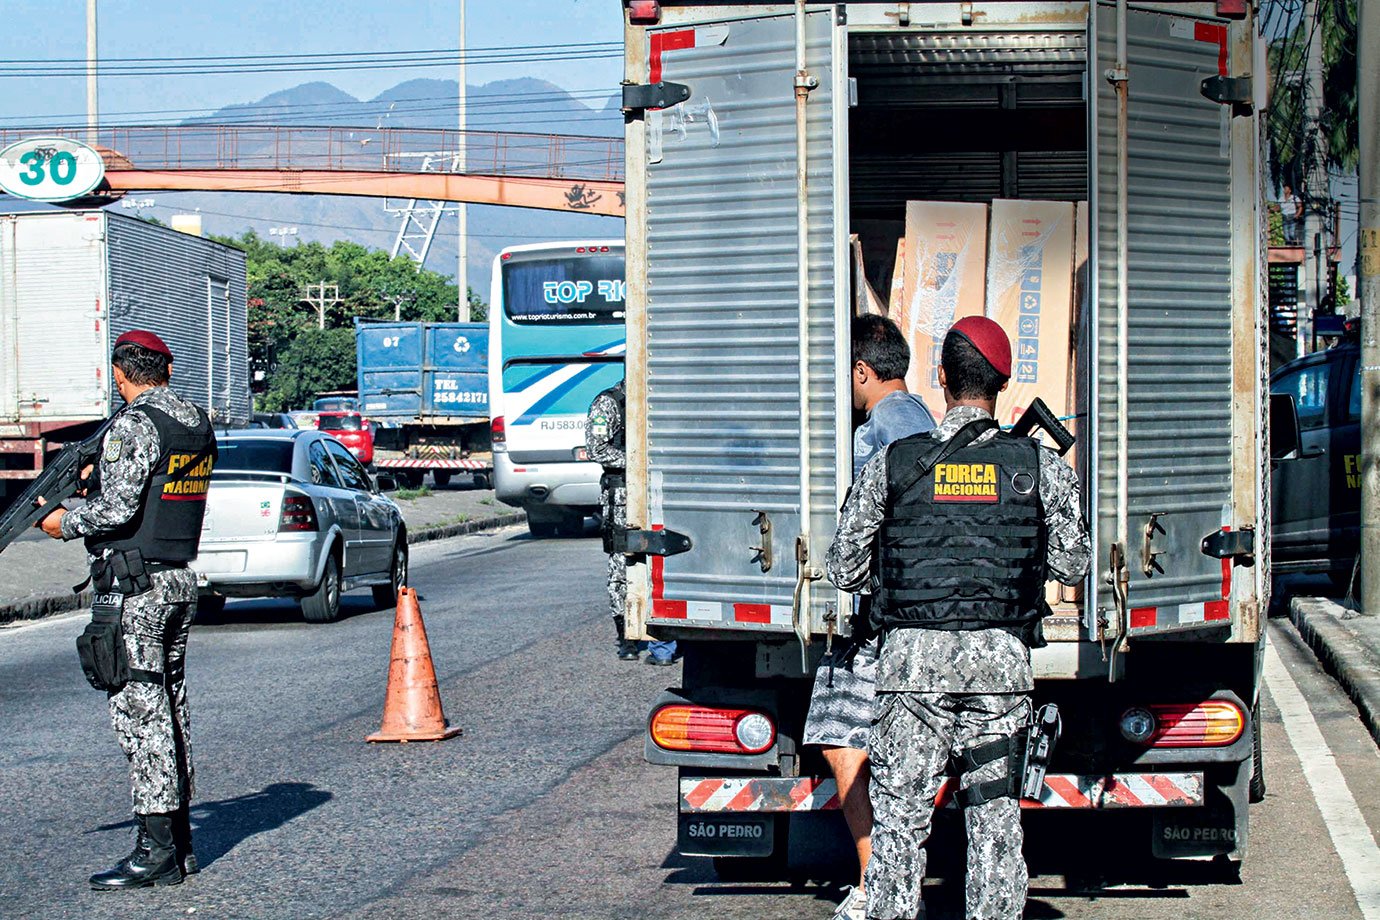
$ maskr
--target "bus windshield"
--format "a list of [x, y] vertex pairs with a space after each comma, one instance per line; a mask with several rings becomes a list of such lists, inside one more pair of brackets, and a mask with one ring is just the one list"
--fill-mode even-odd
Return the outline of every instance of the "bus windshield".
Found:
[[518, 260], [502, 263], [502, 282], [503, 304], [507, 317], [515, 323], [623, 323], [625, 305], [624, 261], [621, 254], [592, 254]]

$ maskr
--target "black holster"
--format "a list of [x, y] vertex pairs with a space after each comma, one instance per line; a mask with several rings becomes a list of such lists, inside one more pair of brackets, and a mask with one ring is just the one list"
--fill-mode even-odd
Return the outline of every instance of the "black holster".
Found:
[[617, 500], [617, 490], [624, 487], [626, 483], [625, 474], [621, 471], [606, 471], [601, 475], [600, 484], [602, 496], [606, 496], [606, 506], [601, 509], [601, 537], [605, 554], [612, 554], [618, 550], [615, 545], [614, 536], [616, 527], [614, 510]]
[[84, 675], [92, 687], [112, 695], [119, 692], [131, 681], [164, 685], [164, 674], [131, 667], [122, 623], [123, 596], [117, 593], [99, 593], [93, 600], [91, 621], [76, 641], [78, 655]]

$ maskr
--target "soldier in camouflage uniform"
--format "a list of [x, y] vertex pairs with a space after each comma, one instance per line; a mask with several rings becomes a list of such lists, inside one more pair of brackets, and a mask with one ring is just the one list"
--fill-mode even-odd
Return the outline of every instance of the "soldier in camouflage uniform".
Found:
[[598, 394], [592, 402], [585, 424], [585, 441], [589, 459], [602, 465], [604, 472], [600, 482], [601, 530], [608, 559], [607, 568], [607, 590], [617, 635], [619, 659], [635, 660], [638, 656], [637, 644], [625, 637], [626, 557], [613, 551], [611, 536], [615, 530], [626, 529], [627, 494], [624, 475], [626, 464], [624, 414], [625, 397], [624, 382], [620, 380], [618, 384]]
[[[627, 528], [625, 384], [621, 379], [616, 385], [598, 394], [593, 401], [586, 420], [585, 439], [589, 459], [601, 464], [605, 470], [601, 480], [601, 530], [608, 559], [607, 587], [618, 643], [618, 657], [623, 660], [635, 660], [640, 656], [639, 644], [625, 636], [625, 618], [627, 583], [625, 555], [614, 551], [613, 533]], [[674, 642], [653, 641], [649, 645], [648, 665], [669, 665], [673, 662], [676, 646]]]
[[86, 540], [96, 596], [92, 615], [107, 611], [120, 626], [130, 679], [119, 688], [108, 688], [110, 713], [118, 741], [129, 762], [133, 808], [140, 828], [134, 852], [112, 869], [90, 878], [94, 888], [109, 890], [179, 883], [185, 872], [196, 872], [188, 813], [194, 778], [190, 742], [190, 717], [184, 675], [186, 643], [197, 600], [196, 579], [185, 563], [195, 556], [215, 452], [214, 436], [207, 414], [169, 389], [172, 353], [153, 333], [134, 331], [118, 338], [112, 359], [116, 384], [127, 403], [104, 436], [97, 490], [80, 509], [55, 509], [40, 525], [51, 537]]
[[[992, 421], [997, 395], [1010, 376], [1010, 344], [999, 326], [981, 316], [957, 322], [944, 341], [941, 374], [948, 410], [935, 431], [895, 442], [865, 465], [846, 502], [825, 564], [831, 581], [846, 591], [864, 589], [880, 555], [881, 585], [873, 606], [872, 625], [884, 635], [877, 683], [878, 709], [868, 748], [872, 766], [873, 854], [866, 873], [867, 915], [872, 920], [906, 920], [924, 916], [921, 894], [934, 801], [947, 772], [956, 772], [969, 840], [965, 911], [970, 920], [1015, 920], [1022, 915], [1028, 883], [1016, 782], [1007, 756], [977, 764], [979, 748], [1013, 738], [1013, 747], [1030, 721], [1033, 680], [1029, 649], [1044, 644], [1039, 629], [1046, 575], [1074, 584], [1088, 572], [1091, 547], [1081, 512], [1077, 476], [1052, 450], [999, 432]], [[945, 464], [942, 450], [965, 462]], [[973, 474], [938, 471], [940, 467], [964, 468]]]

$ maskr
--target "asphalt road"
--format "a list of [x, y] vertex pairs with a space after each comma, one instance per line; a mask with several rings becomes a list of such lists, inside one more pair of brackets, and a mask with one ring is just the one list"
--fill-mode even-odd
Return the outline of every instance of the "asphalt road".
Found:
[[[380, 719], [393, 613], [370, 610], [367, 593], [350, 595], [340, 623], [308, 627], [286, 602], [231, 602], [222, 618], [195, 626], [188, 658], [199, 790], [193, 816], [203, 872], [179, 887], [118, 894], [91, 892], [84, 879], [127, 852], [131, 837], [125, 772], [99, 695], [85, 686], [71, 644], [83, 626], [80, 614], [0, 630], [0, 918], [214, 918], [421, 917], [825, 919], [840, 895], [836, 887], [719, 883], [707, 863], [674, 854], [674, 771], [642, 763], [641, 736], [647, 703], [678, 672], [615, 661], [601, 583], [602, 561], [596, 539], [536, 541], [513, 529], [414, 547], [412, 579], [420, 593], [447, 714], [466, 733], [444, 743], [371, 747], [362, 741]], [[1157, 875], [1105, 845], [1091, 846], [1078, 823], [1032, 834], [1032, 847], [1076, 850], [1068, 875], [1038, 875], [1033, 882], [1029, 918], [1380, 918], [1380, 876], [1374, 829], [1380, 826], [1380, 757], [1352, 708], [1283, 621], [1274, 621], [1264, 715], [1269, 797], [1252, 811], [1252, 849], [1239, 885], [1217, 884], [1202, 866]], [[953, 917], [958, 884], [944, 879], [932, 889], [933, 917]]]

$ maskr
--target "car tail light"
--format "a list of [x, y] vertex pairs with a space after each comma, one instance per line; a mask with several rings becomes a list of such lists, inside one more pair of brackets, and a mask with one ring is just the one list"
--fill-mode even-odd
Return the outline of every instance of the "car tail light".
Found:
[[1195, 704], [1157, 704], [1129, 709], [1122, 716], [1121, 727], [1122, 735], [1129, 740], [1155, 747], [1176, 748], [1207, 747], [1224, 747], [1235, 743], [1245, 731], [1245, 714], [1235, 702], [1223, 700], [1210, 700]]
[[766, 714], [754, 710], [705, 707], [685, 704], [672, 704], [659, 708], [652, 716], [649, 730], [654, 743], [666, 750], [710, 753], [759, 754], [771, 748], [776, 738], [775, 724]]
[[284, 496], [281, 508], [278, 532], [313, 532], [319, 529], [317, 516], [311, 498], [304, 495], [289, 494]]
[[492, 417], [491, 424], [491, 443], [496, 446], [506, 444], [506, 429], [504, 417], [500, 416]]

